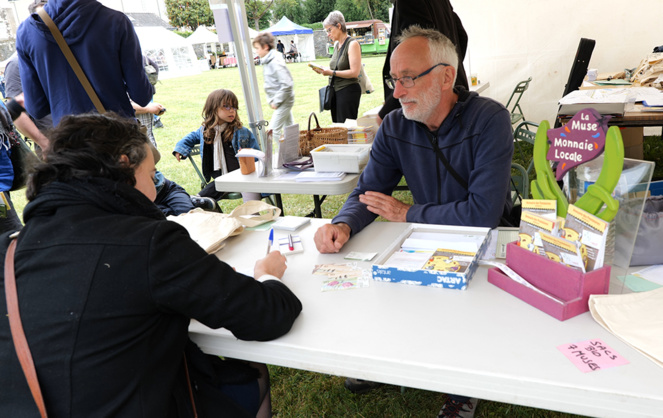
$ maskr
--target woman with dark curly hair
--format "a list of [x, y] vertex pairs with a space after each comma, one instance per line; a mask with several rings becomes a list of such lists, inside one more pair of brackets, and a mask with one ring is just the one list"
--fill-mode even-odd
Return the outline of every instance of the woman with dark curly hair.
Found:
[[[208, 405], [228, 416], [268, 416], [270, 411], [268, 375], [265, 365], [251, 365], [202, 354], [188, 339], [188, 327], [191, 317], [212, 328], [224, 327], [244, 340], [269, 340], [287, 333], [302, 308], [298, 299], [280, 280], [285, 270], [285, 257], [276, 251], [256, 262], [253, 278], [241, 274], [198, 246], [180, 225], [167, 221], [152, 201], [156, 194], [153, 179], [155, 168], [149, 141], [135, 122], [112, 115], [91, 114], [65, 117], [51, 135], [45, 161], [37, 166], [26, 191], [29, 201], [24, 212], [25, 226], [18, 236], [14, 260], [20, 314], [47, 410], [50, 416], [89, 417], [93, 416], [166, 417], [191, 415], [190, 389], [202, 417]], [[37, 409], [13, 346], [8, 320], [0, 321], [0, 417], [37, 416]], [[0, 236], [1, 260], [11, 240], [8, 233]], [[7, 315], [4, 286], [0, 286], [0, 314]], [[183, 359], [185, 352], [192, 385], [188, 388]]]

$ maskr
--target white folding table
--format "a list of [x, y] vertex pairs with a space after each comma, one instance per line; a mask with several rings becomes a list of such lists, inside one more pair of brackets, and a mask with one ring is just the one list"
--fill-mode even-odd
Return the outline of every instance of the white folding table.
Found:
[[217, 190], [231, 192], [243, 192], [274, 193], [277, 206], [283, 211], [281, 194], [306, 194], [313, 195], [314, 203], [314, 214], [315, 218], [322, 218], [321, 205], [326, 195], [339, 195], [351, 192], [357, 185], [359, 174], [346, 174], [344, 178], [338, 181], [298, 182], [291, 178], [285, 179], [281, 176], [288, 170], [276, 169], [269, 176], [259, 177], [257, 172], [246, 175], [241, 174], [240, 170], [236, 170], [215, 179], [215, 186]]
[[[288, 256], [288, 267], [283, 280], [303, 302], [303, 311], [288, 334], [271, 342], [248, 342], [238, 340], [226, 330], [212, 330], [194, 321], [190, 327], [190, 336], [205, 352], [270, 364], [472, 397], [585, 415], [608, 417], [660, 417], [663, 410], [663, 369], [601, 327], [586, 312], [562, 323], [487, 282], [487, 268], [480, 267], [465, 291], [370, 281], [370, 287], [343, 291], [321, 292], [322, 278], [311, 273], [316, 264], [352, 262], [343, 258], [349, 251], [380, 252], [408, 226], [402, 223], [375, 222], [351, 239], [339, 254], [318, 254], [313, 241], [313, 234], [326, 220], [313, 219], [310, 225], [299, 230], [305, 252]], [[583, 374], [556, 348], [561, 345], [582, 342], [598, 338], [630, 362], [626, 365]], [[224, 249], [217, 253], [218, 257], [242, 271], [251, 271], [256, 255], [247, 249], [263, 248], [267, 238], [267, 231], [246, 231], [240, 235], [229, 239]], [[357, 262], [360, 267], [370, 269], [370, 262]]]

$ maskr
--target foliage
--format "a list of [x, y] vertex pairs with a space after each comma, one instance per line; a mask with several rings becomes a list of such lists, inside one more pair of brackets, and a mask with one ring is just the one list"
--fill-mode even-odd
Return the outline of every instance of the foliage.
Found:
[[384, 22], [388, 22], [389, 18], [388, 11], [391, 6], [390, 0], [337, 0], [335, 4], [335, 8], [343, 13], [346, 22], [374, 19], [382, 20]]
[[357, 21], [366, 20], [370, 19], [367, 9], [359, 4], [357, 0], [337, 0], [335, 5], [336, 9], [340, 11], [343, 15], [346, 22], [350, 22]]
[[366, 2], [370, 4], [370, 7], [372, 11], [374, 19], [382, 20], [384, 22], [389, 22], [389, 8], [392, 6], [390, 0], [366, 0]]
[[272, 12], [272, 17], [275, 22], [279, 21], [284, 16], [295, 23], [301, 25], [304, 23], [308, 23], [303, 5], [303, 0], [276, 0]]
[[212, 12], [210, 8], [208, 0], [166, 0], [166, 10], [171, 25], [177, 28], [190, 28], [193, 32], [199, 26], [214, 26], [214, 20]]
[[310, 24], [306, 23], [302, 23], [301, 26], [312, 29], [313, 30], [323, 30], [324, 28], [322, 22], [317, 22]]
[[322, 22], [327, 16], [331, 11], [335, 10], [335, 6], [336, 0], [309, 0], [304, 3], [304, 8], [306, 13], [306, 17], [309, 23], [316, 22]]
[[176, 31], [172, 31], [176, 34], [183, 37], [183, 38], [187, 38], [194, 32], [187, 30], [174, 30]]
[[254, 30], [260, 31], [260, 28], [266, 28], [270, 26], [270, 19], [272, 15], [271, 8], [275, 0], [262, 1], [264, 0], [245, 0], [245, 7], [247, 15], [247, 19], [249, 26], [252, 26]]

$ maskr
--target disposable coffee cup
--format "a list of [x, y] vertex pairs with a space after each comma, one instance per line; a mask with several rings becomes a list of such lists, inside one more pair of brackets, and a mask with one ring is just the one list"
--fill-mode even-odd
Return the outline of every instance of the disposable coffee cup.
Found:
[[253, 157], [238, 157], [240, 168], [241, 173], [245, 175], [252, 173], [255, 171], [255, 161]]
[[595, 81], [597, 78], [598, 74], [598, 70], [596, 69], [589, 69], [587, 72], [587, 81]]

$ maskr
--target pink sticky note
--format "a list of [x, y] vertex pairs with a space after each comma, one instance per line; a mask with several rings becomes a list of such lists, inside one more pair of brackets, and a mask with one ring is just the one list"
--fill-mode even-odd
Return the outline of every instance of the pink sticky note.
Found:
[[629, 363], [627, 360], [605, 344], [599, 339], [592, 339], [585, 342], [565, 344], [557, 347], [578, 369], [585, 373], [607, 368], [624, 365]]

